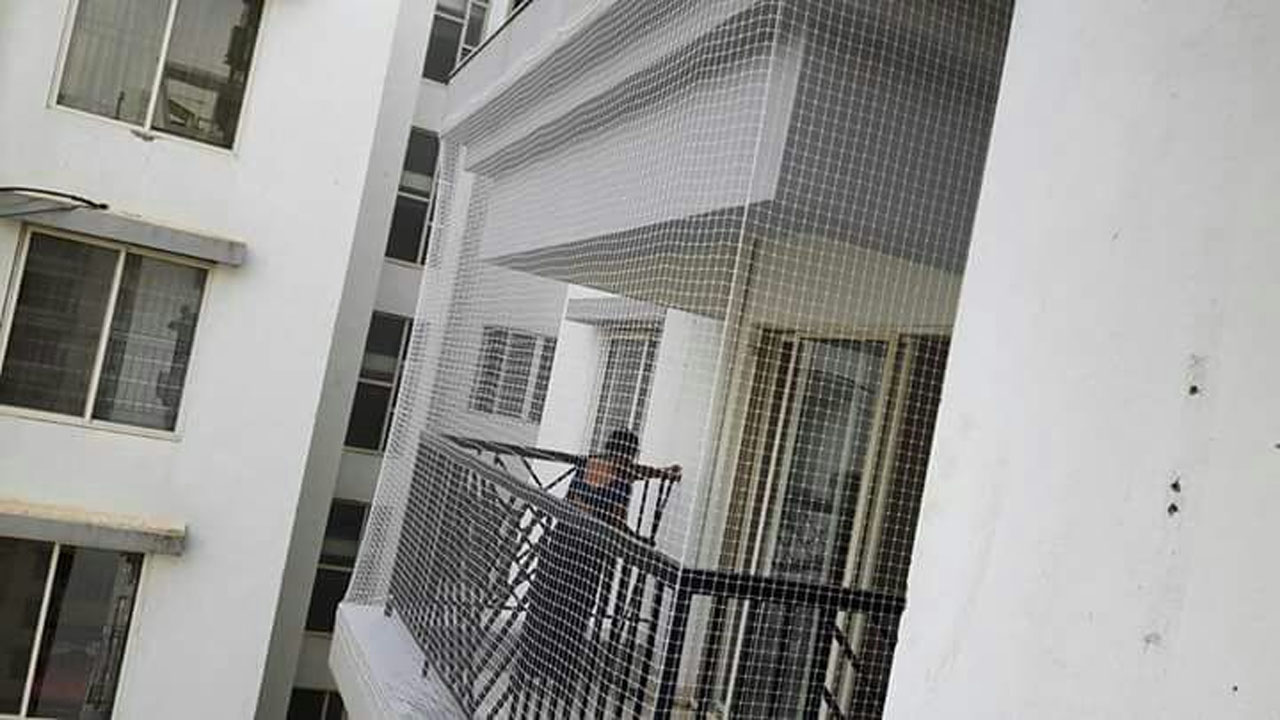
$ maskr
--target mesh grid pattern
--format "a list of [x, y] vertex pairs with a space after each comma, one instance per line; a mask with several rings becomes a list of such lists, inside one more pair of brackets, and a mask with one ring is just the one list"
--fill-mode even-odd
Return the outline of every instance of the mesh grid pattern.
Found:
[[954, 314], [995, 100], [1011, 6], [1007, 0], [870, 2], [835, 0], [665, 0], [642, 3], [597, 3], [570, 32], [443, 135], [434, 239], [380, 485], [348, 602], [379, 607], [410, 633], [425, 658], [421, 682], [447, 693], [461, 714], [480, 717], [878, 717], [883, 705]]

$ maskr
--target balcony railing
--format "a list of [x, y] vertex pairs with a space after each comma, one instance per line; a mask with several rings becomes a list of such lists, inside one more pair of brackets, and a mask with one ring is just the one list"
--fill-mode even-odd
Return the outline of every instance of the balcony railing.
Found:
[[[902, 608], [902, 598], [879, 593], [734, 572], [683, 567], [654, 546], [670, 488], [669, 481], [653, 481], [625, 532], [599, 520], [552, 493], [584, 462], [576, 455], [479, 440], [436, 436], [422, 441], [386, 608], [407, 626], [425, 655], [424, 675], [433, 673], [471, 717], [671, 717], [674, 711], [703, 717], [722, 699], [730, 674], [725, 649], [738, 642], [737, 682], [760, 716], [826, 713], [835, 718], [862, 717], [882, 699], [888, 664], [858, 652], [845, 635], [849, 617], [861, 617], [861, 649], [878, 647], [864, 638], [879, 631], [882, 650]], [[603, 579], [593, 593], [580, 637], [567, 638], [565, 632], [534, 632], [540, 568], [553, 567], [545, 555], [555, 528], [593, 538], [592, 551], [605, 557]], [[830, 663], [841, 664], [841, 677], [852, 678], [852, 700], [843, 707], [840, 698], [851, 696], [848, 688], [828, 687]]]

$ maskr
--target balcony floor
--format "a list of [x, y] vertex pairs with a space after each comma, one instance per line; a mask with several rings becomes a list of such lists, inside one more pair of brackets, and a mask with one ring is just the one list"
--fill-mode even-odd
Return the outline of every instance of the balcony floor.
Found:
[[379, 607], [343, 603], [338, 610], [329, 664], [351, 717], [360, 720], [367, 718], [465, 718], [465, 714], [454, 702], [443, 683], [433, 676], [422, 676], [423, 654], [409, 632], [397, 617], [386, 617]]
[[[339, 608], [330, 660], [330, 665], [352, 720], [379, 718], [413, 719], [424, 718], [467, 718], [465, 712], [454, 702], [445, 685], [432, 671], [425, 678], [421, 673], [424, 657], [408, 630], [398, 618], [386, 616], [379, 607], [343, 603]], [[675, 719], [692, 719], [695, 715], [680, 697], [671, 716]], [[549, 706], [542, 714], [552, 719], [557, 713]], [[706, 717], [715, 720], [721, 716], [712, 710]]]

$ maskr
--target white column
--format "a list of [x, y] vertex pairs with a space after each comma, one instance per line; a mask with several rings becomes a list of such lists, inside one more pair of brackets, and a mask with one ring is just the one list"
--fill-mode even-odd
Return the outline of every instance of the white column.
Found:
[[1273, 554], [1280, 545], [1280, 6], [1272, 0], [1079, 0], [1018, 3], [932, 458], [887, 712], [888, 718], [1264, 718], [1280, 706], [1280, 574]]

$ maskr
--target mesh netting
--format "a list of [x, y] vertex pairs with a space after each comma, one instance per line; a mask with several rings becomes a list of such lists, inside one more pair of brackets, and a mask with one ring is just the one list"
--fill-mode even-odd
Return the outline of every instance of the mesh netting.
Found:
[[423, 666], [412, 682], [446, 695], [461, 714], [477, 716], [879, 716], [886, 690], [950, 334], [994, 106], [1011, 1], [659, 0], [595, 5], [444, 134], [434, 232], [408, 363], [374, 507], [349, 603], [373, 607], [414, 641]]

